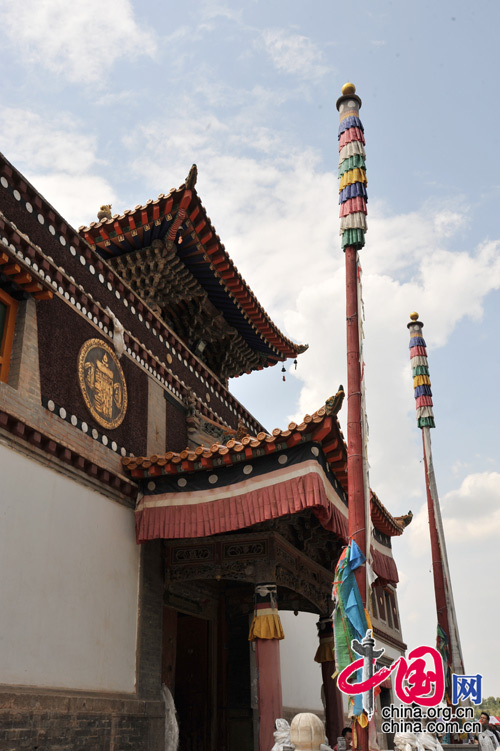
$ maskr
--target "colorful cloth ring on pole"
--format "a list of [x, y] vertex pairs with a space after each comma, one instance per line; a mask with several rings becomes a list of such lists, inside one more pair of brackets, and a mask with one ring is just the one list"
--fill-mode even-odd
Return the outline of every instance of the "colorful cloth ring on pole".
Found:
[[352, 198], [359, 197], [357, 196], [363, 197], [368, 202], [367, 192], [364, 185], [360, 183], [355, 183], [355, 184], [346, 186], [341, 192], [339, 196], [339, 203], [343, 203]]
[[339, 167], [338, 174], [338, 178], [341, 178], [343, 174], [349, 170], [357, 167], [364, 169], [366, 166], [364, 157], [358, 154], [355, 154], [344, 159]]
[[365, 144], [365, 140], [363, 132], [358, 128], [351, 128], [342, 133], [339, 140], [339, 151], [347, 144], [353, 142], [358, 142], [364, 145]]
[[346, 216], [351, 213], [360, 212], [367, 213], [367, 206], [366, 201], [363, 197], [359, 197], [351, 198], [340, 205], [340, 217]]
[[350, 157], [355, 155], [359, 155], [365, 158], [366, 156], [365, 150], [363, 145], [360, 141], [356, 140], [345, 144], [340, 150], [339, 155], [339, 167], [344, 160]]
[[339, 140], [342, 133], [347, 130], [351, 128], [357, 128], [361, 131], [365, 130], [364, 129], [362, 123], [359, 117], [350, 115], [352, 116], [347, 117], [340, 123], [339, 128]]
[[410, 332], [410, 340], [409, 344], [414, 390], [414, 394], [416, 402], [417, 420], [418, 427], [422, 428], [435, 427], [432, 398], [431, 383], [429, 372], [425, 339], [421, 336], [423, 324], [418, 319], [417, 313], [411, 315], [412, 320], [408, 325]]

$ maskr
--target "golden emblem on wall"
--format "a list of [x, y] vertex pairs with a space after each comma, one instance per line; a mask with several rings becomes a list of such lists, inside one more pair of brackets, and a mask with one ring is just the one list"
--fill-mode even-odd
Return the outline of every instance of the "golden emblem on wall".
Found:
[[79, 383], [86, 405], [94, 419], [102, 426], [109, 429], [117, 428], [122, 422], [126, 413], [128, 400], [126, 384], [124, 374], [119, 362], [112, 348], [104, 341], [100, 339], [90, 339], [83, 344], [78, 355], [78, 373]]

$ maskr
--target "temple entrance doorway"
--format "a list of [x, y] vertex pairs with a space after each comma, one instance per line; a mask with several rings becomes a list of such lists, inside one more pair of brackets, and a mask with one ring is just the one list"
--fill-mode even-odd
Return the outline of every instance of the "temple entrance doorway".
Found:
[[[179, 751], [254, 751], [256, 712], [255, 652], [248, 640], [248, 635], [252, 609], [253, 587], [247, 583], [224, 582], [190, 582], [184, 588], [182, 608], [165, 605], [163, 615], [163, 645], [162, 680], [170, 689], [174, 699], [179, 727]], [[166, 600], [178, 603], [180, 596], [169, 592]], [[198, 615], [186, 611], [191, 601], [194, 610], [199, 609]]]
[[212, 666], [211, 651], [211, 621], [178, 612], [177, 617], [177, 634], [174, 699], [176, 707], [179, 726], [179, 751], [192, 751], [211, 748], [212, 723], [211, 718], [211, 698], [212, 694], [211, 675]]
[[[323, 565], [323, 557], [330, 567], [336, 559], [338, 540], [323, 539], [330, 535], [310, 513], [303, 518], [297, 515], [281, 522], [283, 534], [267, 527], [251, 532], [228, 534], [190, 540], [180, 539], [164, 541], [165, 575], [163, 634], [163, 677], [172, 692], [181, 727], [180, 751], [207, 749], [211, 751], [266, 751], [273, 746], [274, 721], [283, 712], [279, 647], [282, 633], [278, 607], [283, 610], [326, 614], [331, 612], [331, 571]], [[342, 720], [333, 722], [333, 712], [338, 702], [336, 697], [327, 698], [329, 722], [336, 731], [342, 728]], [[333, 671], [327, 660], [323, 666], [326, 674]], [[321, 564], [312, 558], [312, 554], [320, 558]], [[253, 641], [249, 642], [251, 623]]]

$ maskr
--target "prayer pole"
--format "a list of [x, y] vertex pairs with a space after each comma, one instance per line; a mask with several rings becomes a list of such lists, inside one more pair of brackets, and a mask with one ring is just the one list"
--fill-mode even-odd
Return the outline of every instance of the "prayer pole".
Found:
[[[345, 254], [346, 276], [347, 367], [348, 388], [347, 393], [348, 414], [347, 423], [348, 453], [348, 469], [349, 539], [355, 541], [366, 557], [366, 532], [365, 477], [363, 457], [362, 382], [360, 354], [360, 324], [358, 288], [360, 271], [357, 251], [364, 246], [364, 236], [366, 229], [366, 177], [363, 127], [359, 118], [361, 100], [355, 93], [355, 85], [348, 83], [342, 87], [342, 95], [336, 103], [340, 114], [339, 143], [340, 210], [342, 245]], [[366, 605], [366, 578], [364, 569], [360, 569], [356, 575], [363, 604]]]
[[[355, 541], [366, 558], [367, 554], [366, 538], [366, 500], [363, 428], [363, 405], [360, 338], [361, 328], [359, 298], [359, 280], [360, 272], [358, 252], [364, 245], [364, 235], [367, 228], [366, 221], [366, 177], [363, 127], [359, 117], [359, 110], [362, 103], [352, 82], [342, 87], [342, 96], [336, 101], [340, 119], [339, 132], [339, 194], [342, 246], [345, 253], [346, 283], [347, 363], [347, 403], [348, 407], [347, 428], [348, 516], [348, 529], [349, 541]], [[368, 750], [368, 730], [358, 724], [353, 735], [356, 749]], [[364, 608], [366, 606], [366, 571], [363, 565], [356, 572], [356, 578]]]
[[430, 429], [435, 427], [431, 386], [427, 356], [426, 344], [422, 334], [423, 323], [418, 320], [418, 313], [411, 313], [411, 321], [407, 325], [410, 332], [410, 354], [417, 414], [417, 423], [422, 432], [424, 462], [433, 573], [437, 619], [437, 647], [443, 658], [445, 673], [446, 699], [451, 705], [451, 672], [464, 675], [464, 667], [454, 603], [438, 494], [433, 464]]

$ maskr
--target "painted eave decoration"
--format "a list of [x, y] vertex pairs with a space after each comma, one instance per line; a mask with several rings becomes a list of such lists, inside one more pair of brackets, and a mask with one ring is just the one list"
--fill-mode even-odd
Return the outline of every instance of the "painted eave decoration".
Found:
[[307, 345], [299, 345], [286, 338], [274, 324], [236, 268], [216, 233], [195, 189], [197, 171], [194, 164], [187, 179], [179, 188], [135, 208], [80, 228], [80, 234], [125, 280], [151, 307], [161, 313], [167, 323], [216, 374], [224, 379], [273, 365], [277, 362], [296, 357], [307, 349]]
[[220, 466], [227, 466], [250, 459], [266, 455], [307, 442], [316, 442], [320, 444], [327, 461], [343, 489], [347, 491], [347, 448], [337, 417], [344, 398], [344, 392], [341, 386], [336, 395], [327, 401], [325, 405], [311, 415], [306, 415], [300, 424], [291, 422], [285, 430], [275, 428], [271, 434], [261, 432], [254, 436], [247, 435], [240, 438], [232, 438], [225, 444], [214, 443], [210, 447], [200, 446], [195, 449], [186, 449], [181, 452], [168, 452], [163, 455], [154, 455], [150, 457], [127, 457], [122, 460], [125, 470], [137, 479], [179, 474], [210, 469]]
[[45, 280], [45, 270], [50, 268], [49, 260], [40, 247], [35, 244], [22, 232], [0, 211], [0, 280], [4, 289], [15, 297], [29, 294], [37, 300], [49, 300], [53, 298], [53, 291]]
[[372, 522], [376, 529], [389, 537], [400, 536], [406, 527], [411, 523], [413, 516], [411, 510], [405, 515], [396, 517], [392, 516], [373, 491], [374, 490], [370, 490], [370, 505]]
[[[324, 528], [346, 541], [348, 536], [347, 474], [347, 449], [337, 416], [345, 395], [342, 388], [335, 395], [313, 415], [307, 415], [300, 424], [290, 423], [286, 430], [275, 429], [272, 434], [260, 433], [254, 437], [249, 435], [232, 437], [227, 443], [146, 457], [126, 457], [122, 461], [125, 471], [140, 483], [140, 495], [136, 510], [136, 534], [138, 543], [153, 539], [172, 539], [202, 537], [242, 529], [277, 518], [311, 510]], [[374, 495], [372, 499], [372, 519], [375, 527], [382, 526], [381, 533], [371, 546], [373, 570], [381, 579], [394, 583], [398, 581], [397, 569], [392, 557], [390, 537], [404, 530]], [[380, 525], [380, 515], [386, 525]]]

